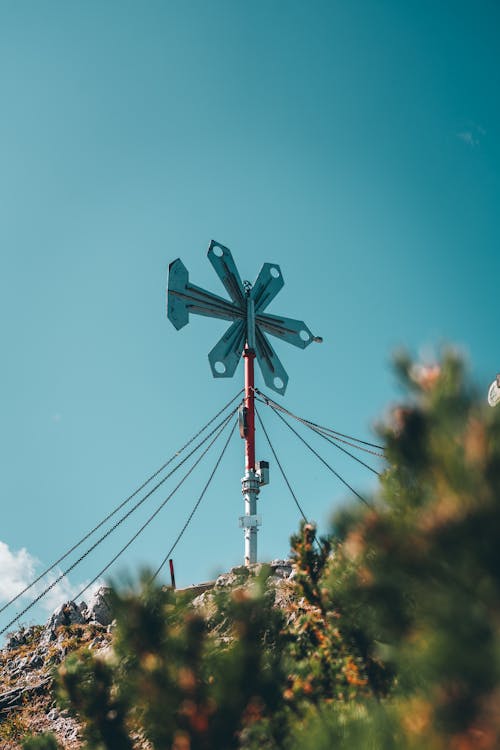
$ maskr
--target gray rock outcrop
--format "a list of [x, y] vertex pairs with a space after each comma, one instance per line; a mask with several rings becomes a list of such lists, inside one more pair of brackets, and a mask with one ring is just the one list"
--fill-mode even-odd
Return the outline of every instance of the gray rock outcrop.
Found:
[[[41, 644], [47, 644], [57, 639], [57, 629], [61, 626], [79, 625], [92, 624], [96, 625], [109, 626], [113, 620], [109, 598], [109, 588], [101, 586], [93, 595], [88, 605], [84, 602], [78, 605], [73, 601], [66, 602], [58, 607], [52, 614], [44, 628], [41, 638]], [[15, 638], [14, 634], [11, 638]]]
[[113, 618], [110, 601], [110, 588], [102, 586], [94, 593], [88, 605], [82, 605], [82, 613], [86, 622], [96, 623], [105, 626], [112, 624]]

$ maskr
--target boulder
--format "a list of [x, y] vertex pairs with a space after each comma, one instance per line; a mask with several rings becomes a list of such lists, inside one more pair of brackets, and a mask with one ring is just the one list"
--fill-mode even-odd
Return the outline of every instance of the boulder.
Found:
[[7, 640], [5, 646], [7, 651], [16, 649], [31, 642], [36, 635], [38, 629], [35, 625], [30, 627], [22, 627], [16, 632], [12, 632], [7, 635]]
[[270, 563], [271, 571], [271, 575], [284, 579], [289, 579], [294, 577], [293, 564], [291, 560], [274, 560]]
[[111, 625], [113, 618], [110, 602], [110, 589], [102, 585], [93, 595], [89, 603], [83, 611], [85, 621], [106, 626]]
[[84, 624], [85, 620], [80, 607], [74, 601], [69, 601], [58, 607], [53, 613], [46, 626], [47, 630], [52, 631], [62, 625], [66, 626], [76, 624]]

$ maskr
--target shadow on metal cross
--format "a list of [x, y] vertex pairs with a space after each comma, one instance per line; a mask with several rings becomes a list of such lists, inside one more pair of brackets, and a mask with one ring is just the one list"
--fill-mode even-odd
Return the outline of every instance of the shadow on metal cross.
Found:
[[169, 267], [167, 310], [168, 317], [178, 331], [189, 322], [190, 313], [232, 321], [231, 325], [208, 355], [213, 377], [232, 377], [246, 346], [254, 351], [266, 385], [280, 394], [284, 394], [288, 383], [288, 375], [265, 334], [270, 334], [300, 348], [305, 348], [313, 341], [321, 341], [320, 337], [314, 337], [303, 321], [268, 314], [263, 312], [285, 284], [278, 264], [264, 263], [253, 286], [248, 282], [242, 282], [230, 250], [219, 243], [211, 241], [208, 251], [208, 257], [227, 292], [231, 301], [207, 291], [190, 283], [188, 271], [180, 259], [173, 261]]

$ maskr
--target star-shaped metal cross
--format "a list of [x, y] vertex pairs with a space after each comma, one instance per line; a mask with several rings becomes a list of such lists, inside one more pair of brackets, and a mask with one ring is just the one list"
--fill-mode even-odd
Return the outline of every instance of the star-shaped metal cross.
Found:
[[208, 257], [229, 295], [231, 302], [190, 283], [188, 271], [179, 258], [170, 264], [167, 301], [167, 316], [178, 331], [189, 322], [190, 313], [234, 321], [208, 355], [213, 377], [233, 377], [245, 347], [254, 350], [266, 385], [280, 394], [284, 394], [288, 383], [288, 376], [280, 360], [270, 343], [266, 334], [272, 335], [300, 348], [305, 348], [313, 341], [322, 340], [314, 336], [303, 321], [268, 314], [263, 312], [285, 284], [278, 264], [264, 263], [253, 286], [248, 282], [242, 282], [230, 250], [216, 241], [211, 241], [208, 251]]

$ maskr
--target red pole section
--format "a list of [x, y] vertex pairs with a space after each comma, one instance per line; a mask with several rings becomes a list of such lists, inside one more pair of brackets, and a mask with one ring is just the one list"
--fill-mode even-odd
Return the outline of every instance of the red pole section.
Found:
[[245, 406], [247, 410], [247, 435], [245, 439], [245, 467], [246, 471], [251, 471], [255, 470], [255, 417], [254, 394], [254, 367], [255, 353], [252, 349], [246, 348], [243, 353], [245, 369]]
[[171, 581], [171, 585], [174, 590], [176, 589], [176, 585], [174, 567], [173, 560], [169, 558], [169, 562]]

